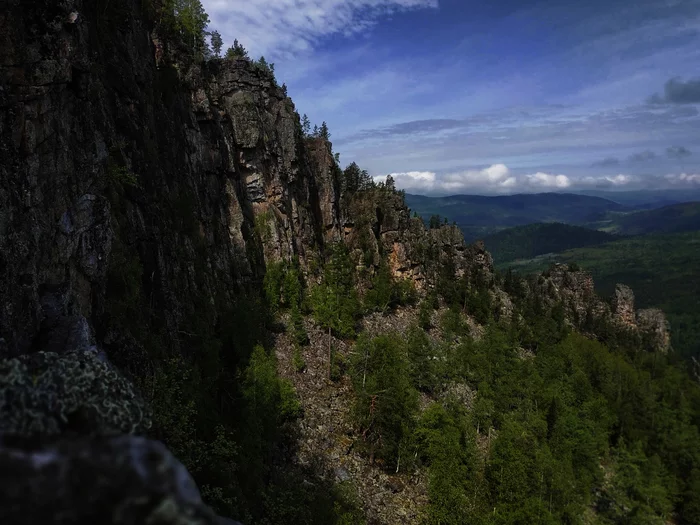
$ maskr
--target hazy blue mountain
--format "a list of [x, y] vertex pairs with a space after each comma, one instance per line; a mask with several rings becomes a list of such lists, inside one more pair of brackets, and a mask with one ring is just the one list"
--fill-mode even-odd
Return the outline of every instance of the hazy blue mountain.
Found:
[[690, 190], [667, 189], [663, 190], [648, 190], [626, 191], [605, 191], [595, 190], [579, 191], [575, 193], [583, 195], [599, 197], [614, 201], [627, 206], [639, 208], [656, 208], [669, 205], [686, 202], [700, 201], [700, 190]]
[[407, 205], [427, 221], [434, 215], [439, 215], [460, 226], [466, 238], [472, 241], [507, 228], [535, 223], [554, 222], [581, 225], [604, 219], [611, 212], [631, 212], [636, 209], [601, 197], [564, 193], [541, 193], [501, 196], [456, 195], [445, 197], [430, 197], [406, 194]]

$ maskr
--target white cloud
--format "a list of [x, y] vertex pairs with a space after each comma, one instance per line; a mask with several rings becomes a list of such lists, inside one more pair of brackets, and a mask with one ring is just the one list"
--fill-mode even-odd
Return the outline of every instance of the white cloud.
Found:
[[211, 20], [211, 26], [220, 31], [228, 46], [237, 38], [254, 56], [263, 55], [273, 58], [294, 56], [312, 49], [320, 39], [337, 34], [348, 36], [364, 32], [373, 26], [379, 19], [401, 11], [424, 8], [438, 8], [438, 0], [202, 0]]
[[639, 177], [626, 174], [620, 174], [612, 176], [587, 176], [576, 180], [575, 184], [582, 186], [594, 186], [599, 187], [603, 186], [614, 187], [618, 187], [625, 186], [639, 182]]
[[675, 185], [681, 185], [685, 186], [694, 185], [700, 185], [700, 174], [692, 174], [682, 173], [680, 174], [668, 174], [664, 177], [670, 184]]
[[[449, 193], [472, 192], [485, 192], [508, 193], [515, 191], [523, 191], [533, 188], [552, 188], [561, 189], [568, 188], [572, 183], [566, 175], [552, 175], [544, 173], [538, 173], [518, 176], [512, 173], [505, 164], [495, 164], [480, 170], [470, 170], [448, 173], [440, 175], [431, 171], [416, 171], [391, 173], [397, 187], [408, 191]], [[385, 180], [385, 176], [378, 176], [373, 179], [379, 183]]]
[[531, 175], [525, 175], [525, 179], [528, 184], [536, 187], [547, 188], [564, 189], [571, 186], [571, 180], [565, 175], [556, 175], [539, 172]]
[[[571, 190], [595, 187], [602, 188], [645, 187], [645, 178], [633, 175], [623, 174], [600, 176], [585, 176], [575, 177], [567, 175], [538, 172], [527, 174], [514, 174], [505, 164], [495, 164], [481, 170], [470, 170], [440, 174], [432, 171], [413, 171], [392, 173], [396, 186], [409, 192], [450, 194], [465, 193], [509, 193]], [[665, 177], [668, 184], [683, 185], [700, 184], [700, 175], [674, 174]], [[385, 176], [375, 176], [375, 182], [385, 182]]]

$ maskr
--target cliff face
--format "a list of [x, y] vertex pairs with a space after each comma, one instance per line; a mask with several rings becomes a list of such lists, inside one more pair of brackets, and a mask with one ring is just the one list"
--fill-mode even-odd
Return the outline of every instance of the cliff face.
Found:
[[[241, 289], [262, 279], [266, 262], [298, 257], [303, 268], [322, 256], [325, 243], [346, 239], [352, 247], [363, 234], [374, 266], [388, 253], [394, 276], [413, 279], [420, 289], [426, 281], [428, 252], [451, 258], [460, 274], [476, 264], [491, 272], [491, 264], [484, 248], [468, 249], [455, 226], [427, 232], [395, 192], [377, 192], [341, 210], [337, 168], [328, 141], [303, 138], [294, 105], [269, 74], [247, 61], [210, 61], [203, 65], [169, 64], [161, 42], [150, 32], [136, 1], [101, 5], [83, 1], [45, 2], [12, 2], [8, 11], [0, 15], [0, 81], [0, 147], [2, 151], [0, 201], [0, 263], [2, 270], [0, 335], [4, 340], [3, 354], [16, 355], [40, 348], [91, 347], [96, 339], [118, 340], [107, 288], [133, 278], [142, 289], [165, 334], [177, 334], [184, 320], [193, 315], [193, 296], [205, 304], [229, 303]], [[168, 344], [178, 348], [178, 337], [169, 337]], [[359, 225], [353, 217], [370, 217]], [[133, 266], [133, 275], [122, 274]]]
[[[139, 260], [144, 290], [166, 314], [166, 331], [175, 333], [193, 295], [228, 300], [241, 287], [262, 277], [265, 261], [299, 255], [302, 263], [339, 235], [336, 204], [328, 172], [331, 159], [309, 152], [301, 138], [295, 107], [269, 75], [245, 61], [218, 62], [180, 74], [163, 62], [157, 67], [155, 47], [136, 2], [120, 2], [114, 9], [88, 2], [14, 2], [0, 16], [0, 146], [2, 153], [0, 199], [0, 267], [2, 271], [0, 334], [5, 340], [4, 354], [22, 354], [43, 340], [85, 345], [91, 344], [88, 325], [97, 326], [105, 309], [105, 294], [111, 265], [124, 264], [111, 255], [116, 242], [128, 260]], [[80, 14], [72, 24], [71, 12]]]

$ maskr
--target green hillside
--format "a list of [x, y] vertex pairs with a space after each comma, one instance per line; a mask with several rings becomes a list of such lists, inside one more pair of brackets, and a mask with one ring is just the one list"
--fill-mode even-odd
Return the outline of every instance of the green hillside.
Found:
[[672, 326], [675, 350], [685, 355], [700, 356], [700, 263], [697, 258], [700, 253], [700, 231], [675, 234], [658, 234], [625, 239], [607, 243], [602, 245], [580, 248], [553, 255], [547, 255], [500, 265], [500, 269], [509, 266], [521, 273], [532, 273], [544, 270], [553, 262], [576, 263], [593, 274], [597, 287], [602, 294], [611, 295], [617, 282], [629, 285], [635, 292], [638, 307], [659, 307], [667, 313]]
[[651, 210], [647, 210], [624, 214], [617, 212], [607, 212], [605, 219], [591, 223], [589, 226], [611, 233], [626, 235], [641, 235], [653, 233], [677, 233], [700, 230], [700, 202], [690, 202], [671, 205]]
[[544, 254], [561, 252], [570, 249], [601, 244], [619, 239], [615, 235], [578, 226], [574, 226], [561, 223], [538, 223], [506, 229], [484, 238], [485, 245], [492, 255], [496, 264], [500, 264], [519, 259], [528, 259]]

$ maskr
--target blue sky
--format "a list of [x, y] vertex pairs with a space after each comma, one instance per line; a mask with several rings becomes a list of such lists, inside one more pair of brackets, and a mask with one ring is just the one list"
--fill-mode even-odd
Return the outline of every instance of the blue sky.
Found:
[[585, 189], [700, 188], [700, 0], [515, 1], [425, 0], [202, 0], [213, 23], [229, 46], [236, 37], [254, 57], [261, 55], [275, 63], [278, 81], [285, 82], [300, 114], [307, 113], [313, 123], [328, 122], [335, 151], [340, 152], [342, 165], [355, 161], [376, 177], [393, 174], [398, 186], [415, 193], [507, 193]]

